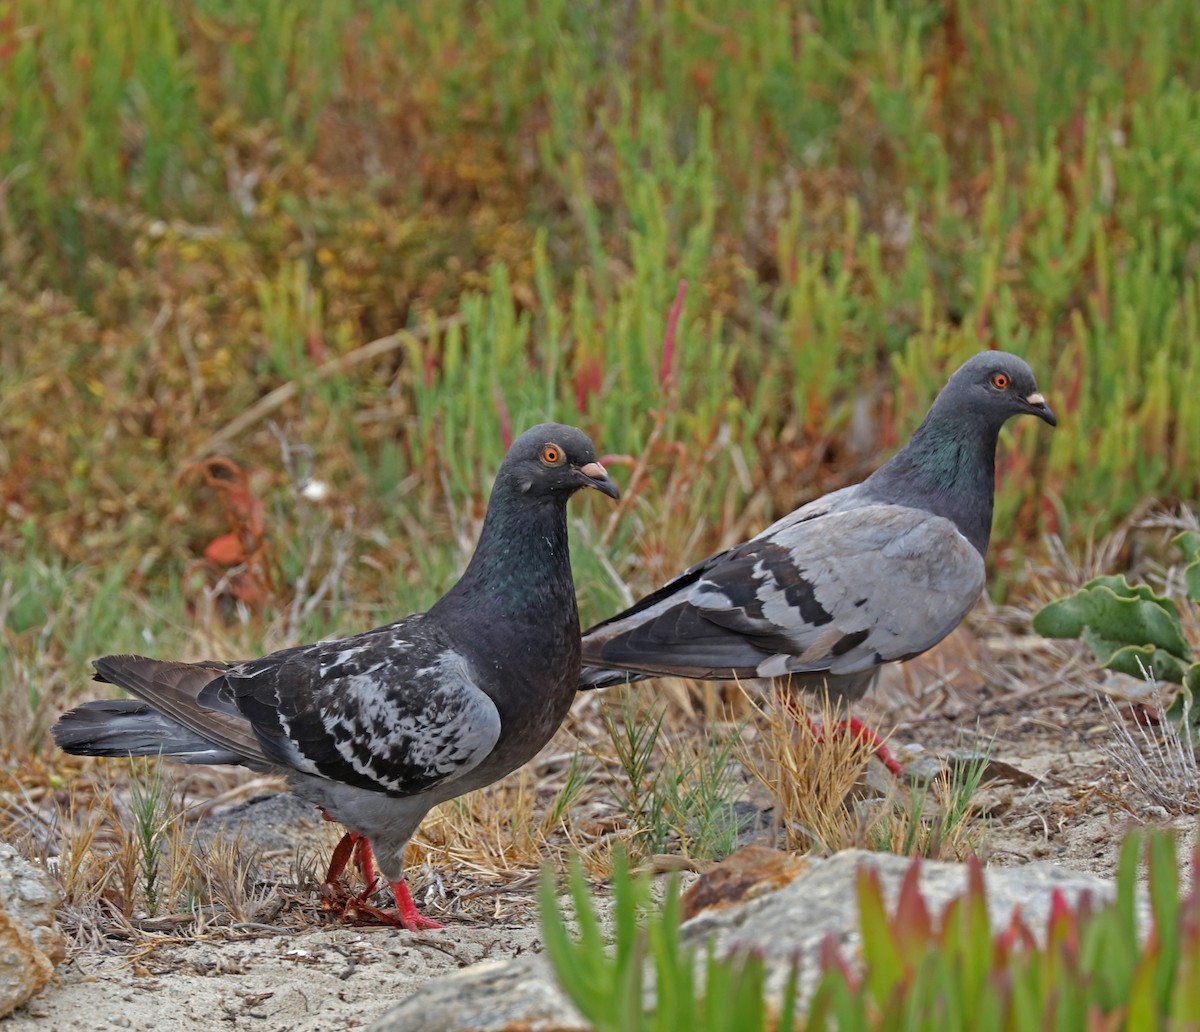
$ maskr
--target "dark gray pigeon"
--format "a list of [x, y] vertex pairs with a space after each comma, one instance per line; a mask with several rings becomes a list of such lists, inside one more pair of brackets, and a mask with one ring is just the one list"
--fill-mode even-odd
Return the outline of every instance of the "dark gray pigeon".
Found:
[[[440, 926], [418, 914], [402, 878], [405, 844], [431, 806], [496, 781], [532, 758], [552, 736], [571, 707], [580, 670], [580, 630], [568, 550], [566, 500], [582, 487], [619, 497], [587, 436], [573, 427], [549, 423], [530, 428], [515, 441], [497, 473], [478, 546], [463, 576], [430, 610], [355, 636], [288, 649], [248, 662], [179, 663], [132, 656], [107, 656], [95, 662], [96, 680], [124, 687], [138, 698], [89, 702], [65, 714], [52, 729], [58, 745], [69, 753], [94, 756], [167, 755], [188, 763], [233, 763], [286, 774], [293, 791], [351, 829], [335, 852], [326, 884], [332, 889], [352, 854], [369, 886], [353, 909], [415, 929]], [[374, 885], [374, 857], [396, 896], [398, 914], [385, 914], [365, 902]]]
[[1031, 414], [1057, 425], [1026, 363], [1014, 355], [991, 350], [972, 357], [953, 374], [907, 445], [863, 482], [825, 495], [784, 517], [750, 540], [702, 561], [623, 612], [589, 629], [584, 636], [581, 688], [598, 688], [660, 674], [713, 680], [790, 677], [790, 684], [853, 701], [863, 694], [882, 664], [910, 659], [931, 648], [958, 625], [981, 595], [993, 512], [995, 452], [1000, 429], [1012, 415]]

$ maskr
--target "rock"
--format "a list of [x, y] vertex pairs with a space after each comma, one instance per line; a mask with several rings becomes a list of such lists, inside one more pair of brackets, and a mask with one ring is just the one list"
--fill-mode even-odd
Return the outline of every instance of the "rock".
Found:
[[[940, 775], [945, 769], [941, 759], [922, 745], [914, 742], [903, 742], [893, 745], [888, 743], [893, 755], [902, 768], [906, 779], [913, 779], [922, 784], [928, 784]], [[885, 795], [887, 786], [885, 782]]]
[[532, 955], [505, 961], [484, 961], [454, 974], [428, 983], [403, 1002], [387, 1011], [366, 1032], [457, 1032], [468, 1029], [474, 1032], [495, 1032], [517, 1028], [531, 1032], [586, 1032], [591, 1028], [559, 988], [546, 960], [540, 955]]
[[[860, 864], [868, 864], [878, 872], [889, 909], [893, 907], [911, 858], [851, 849], [824, 860], [812, 860], [809, 867], [775, 892], [750, 898], [736, 907], [705, 910], [681, 926], [683, 940], [699, 947], [712, 940], [718, 956], [754, 950], [767, 962], [769, 992], [780, 993], [793, 960], [799, 965], [798, 995], [802, 1005], [808, 1001], [819, 979], [819, 957], [822, 943], [831, 933], [846, 959], [853, 962], [859, 949], [856, 879]], [[1007, 925], [1017, 905], [1028, 928], [1040, 938], [1046, 928], [1053, 890], [1059, 890], [1070, 905], [1086, 892], [1098, 903], [1115, 897], [1114, 881], [1045, 863], [1037, 863], [1017, 868], [984, 868], [988, 907], [994, 934]], [[959, 863], [921, 861], [920, 888], [930, 912], [937, 921], [950, 901], [966, 888], [966, 865]], [[720, 865], [699, 879], [714, 876]]]
[[[741, 850], [701, 875], [684, 896], [685, 923], [680, 928], [684, 942], [699, 948], [698, 978], [706, 944], [712, 941], [719, 957], [752, 950], [767, 962], [768, 989], [776, 1001], [794, 961], [799, 963], [798, 993], [803, 1006], [818, 984], [821, 943], [832, 934], [848, 962], [855, 963], [859, 948], [856, 882], [859, 865], [868, 864], [877, 870], [889, 909], [893, 907], [911, 858], [854, 850], [825, 859], [808, 858], [754, 845]], [[571, 1030], [588, 1027], [557, 985], [547, 961], [539, 955], [502, 962], [486, 962], [430, 983], [384, 1015], [368, 1032], [456, 1032], [467, 1029], [497, 1032], [502, 1029]], [[1054, 889], [1060, 891], [1071, 905], [1087, 892], [1097, 904], [1116, 895], [1113, 881], [1044, 863], [1021, 867], [984, 869], [993, 932], [1003, 930], [1018, 905], [1029, 929], [1037, 936], [1044, 934]], [[938, 920], [947, 904], [966, 888], [966, 865], [923, 860], [919, 885], [931, 914]]]
[[685, 922], [703, 911], [725, 908], [774, 891], [789, 883], [810, 866], [806, 857], [762, 846], [747, 846], [702, 874], [682, 896], [682, 914]]
[[55, 965], [66, 957], [65, 940], [55, 920], [55, 911], [62, 899], [61, 890], [49, 873], [25, 860], [10, 845], [0, 844], [0, 1017], [7, 1015], [43, 988], [52, 976]]
[[299, 847], [312, 846], [322, 841], [320, 813], [313, 805], [287, 792], [261, 794], [225, 811], [208, 816], [200, 823], [197, 842], [206, 846], [219, 839], [229, 842], [237, 842], [241, 848], [249, 852], [293, 851]]

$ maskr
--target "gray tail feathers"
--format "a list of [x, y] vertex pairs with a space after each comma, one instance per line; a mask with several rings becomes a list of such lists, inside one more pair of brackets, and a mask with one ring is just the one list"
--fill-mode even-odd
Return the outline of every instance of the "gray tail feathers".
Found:
[[189, 763], [215, 764], [246, 762], [243, 756], [213, 743], [140, 700], [130, 699], [90, 701], [64, 714], [53, 727], [52, 732], [58, 746], [67, 753], [90, 756], [121, 757], [132, 755], [164, 755]]
[[654, 675], [588, 666], [584, 666], [581, 672], [578, 684], [578, 690], [582, 691], [617, 686], [644, 680]]

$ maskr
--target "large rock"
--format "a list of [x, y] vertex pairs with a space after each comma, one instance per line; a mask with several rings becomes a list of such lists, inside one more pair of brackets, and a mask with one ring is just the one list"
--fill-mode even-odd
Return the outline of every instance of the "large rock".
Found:
[[[697, 945], [712, 941], [719, 956], [753, 950], [767, 961], [769, 992], [780, 993], [794, 959], [799, 967], [798, 995], [802, 1005], [811, 997], [820, 976], [819, 957], [823, 941], [832, 934], [845, 958], [853, 963], [860, 948], [856, 897], [858, 868], [866, 863], [877, 871], [889, 909], [894, 908], [902, 881], [912, 862], [911, 858], [851, 849], [824, 860], [813, 860], [808, 869], [771, 893], [709, 906], [681, 926], [683, 940]], [[1055, 889], [1072, 905], [1086, 892], [1098, 903], [1115, 897], [1114, 881], [1042, 862], [1015, 868], [986, 868], [984, 873], [989, 915], [994, 933], [1005, 928], [1015, 908], [1019, 906], [1024, 922], [1039, 938], [1045, 931]], [[936, 921], [950, 901], [966, 889], [966, 864], [922, 860], [919, 885], [928, 908]], [[765, 856], [774, 851], [761, 849], [764, 859], [742, 857], [748, 850], [730, 857], [726, 864], [763, 863], [770, 872], [778, 865], [766, 863]], [[753, 886], [755, 879], [747, 873], [740, 881]]]
[[222, 812], [206, 816], [197, 828], [197, 843], [206, 846], [219, 839], [228, 842], [237, 842], [242, 849], [250, 853], [293, 852], [298, 848], [310, 848], [323, 842], [326, 838], [320, 813], [313, 805], [287, 792], [266, 792]]
[[428, 983], [402, 1003], [391, 1008], [367, 1032], [457, 1032], [468, 1029], [474, 1032], [494, 1032], [515, 1027], [528, 1032], [586, 1032], [591, 1028], [559, 988], [545, 958], [540, 955], [531, 955], [504, 961], [484, 961], [454, 974]]
[[55, 919], [55, 911], [62, 898], [58, 885], [46, 871], [26, 861], [10, 846], [0, 843], [0, 1017], [7, 1015], [43, 988], [52, 976], [55, 965], [65, 958], [65, 941]]
[[[832, 934], [851, 963], [859, 951], [856, 881], [859, 865], [868, 864], [878, 872], [889, 907], [893, 907], [911, 858], [861, 851], [847, 851], [826, 859], [806, 859], [763, 847], [746, 847], [699, 878], [684, 897], [683, 941], [698, 946], [713, 942], [719, 956], [753, 950], [767, 962], [769, 993], [779, 994], [794, 961], [799, 963], [799, 992], [802, 1003], [809, 999], [819, 979], [819, 955], [823, 941]], [[453, 1032], [466, 1029], [494, 1032], [511, 1026], [547, 1031], [588, 1027], [558, 987], [546, 961], [540, 955], [507, 961], [479, 964], [423, 987], [372, 1025], [369, 1032]], [[1016, 906], [1035, 935], [1044, 933], [1055, 889], [1071, 904], [1086, 892], [1098, 903], [1116, 895], [1113, 881], [1048, 864], [1034, 864], [1023, 867], [985, 869], [989, 912], [995, 931], [1007, 925]], [[934, 918], [967, 887], [965, 864], [923, 861], [919, 886]]]

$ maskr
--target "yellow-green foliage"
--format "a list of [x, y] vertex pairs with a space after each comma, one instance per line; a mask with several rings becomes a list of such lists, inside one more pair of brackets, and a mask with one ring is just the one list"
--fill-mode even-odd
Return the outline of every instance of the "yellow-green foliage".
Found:
[[[861, 474], [908, 434], [949, 372], [966, 354], [992, 344], [1027, 355], [1062, 421], [1054, 435], [1019, 425], [1001, 447], [996, 541], [1031, 541], [1044, 529], [1075, 535], [1110, 524], [1150, 494], [1194, 494], [1200, 469], [1200, 214], [1200, 8], [1191, 0], [790, 3], [773, 0], [637, 3], [291, 0], [173, 0], [167, 3], [13, 0], [0, 6], [0, 550], [48, 549], [73, 562], [122, 562], [133, 584], [163, 589], [224, 528], [197, 519], [203, 493], [174, 479], [215, 434], [275, 387], [294, 382], [293, 395], [220, 443], [244, 468], [280, 468], [268, 418], [313, 452], [312, 470], [380, 541], [405, 543], [347, 571], [355, 599], [394, 599], [397, 581], [425, 603], [444, 587], [458, 557], [412, 541], [415, 526], [442, 542], [447, 501], [461, 532], [475, 516], [503, 447], [500, 428], [550, 417], [583, 424], [605, 451], [643, 460], [629, 506], [600, 539], [622, 574], [643, 588], [732, 535]], [[257, 483], [280, 551], [300, 533], [280, 476]], [[585, 555], [579, 568], [586, 618], [620, 601], [610, 579]], [[323, 364], [405, 326], [422, 332], [335, 376]], [[674, 356], [664, 369], [663, 330], [681, 279], [688, 283]], [[303, 555], [282, 556], [286, 579], [297, 578]]]

